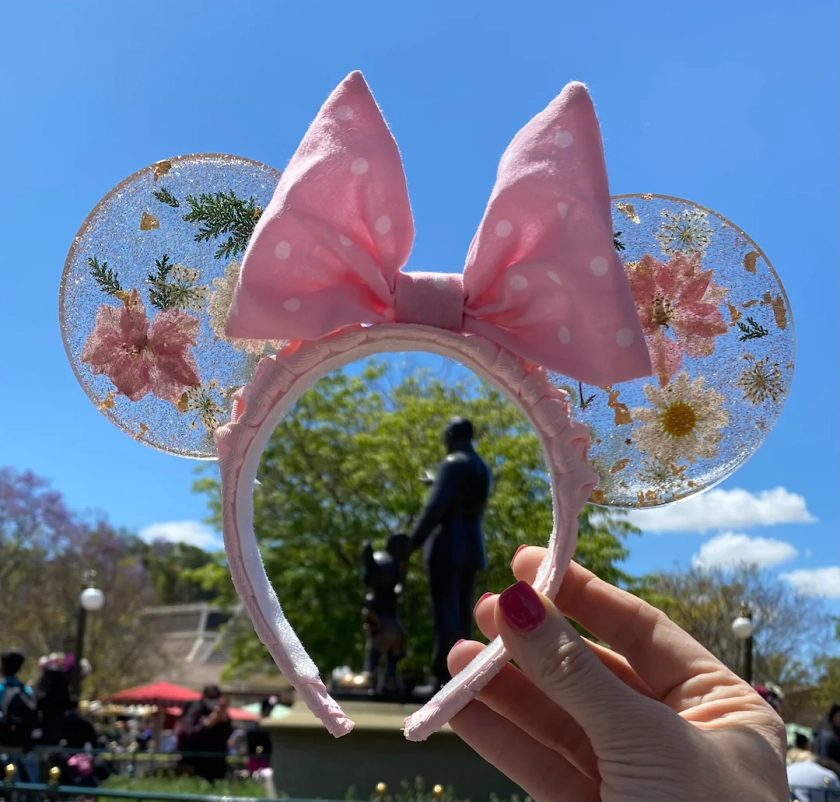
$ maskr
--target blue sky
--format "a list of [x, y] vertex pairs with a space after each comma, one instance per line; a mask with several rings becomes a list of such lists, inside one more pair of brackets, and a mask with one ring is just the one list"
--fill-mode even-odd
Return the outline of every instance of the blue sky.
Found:
[[779, 423], [759, 452], [718, 490], [668, 510], [638, 515], [646, 534], [632, 541], [631, 570], [644, 571], [698, 559], [706, 565], [752, 555], [805, 589], [838, 599], [838, 234], [837, 4], [831, 0], [755, 2], [565, 4], [553, 2], [300, 3], [199, 0], [137, 3], [41, 2], [7, 6], [0, 69], [5, 124], [0, 129], [5, 183], [0, 221], [4, 245], [0, 322], [5, 347], [0, 394], [0, 462], [49, 476], [75, 508], [104, 510], [115, 523], [172, 537], [207, 538], [197, 522], [205, 515], [203, 499], [189, 492], [196, 464], [155, 452], [125, 437], [98, 412], [79, 388], [64, 355], [57, 317], [58, 280], [70, 242], [87, 213], [113, 185], [140, 167], [167, 156], [200, 151], [227, 151], [283, 168], [325, 97], [353, 69], [363, 70], [402, 148], [418, 235], [409, 268], [458, 270], [483, 211], [499, 157], [512, 135], [572, 78], [588, 83], [600, 115], [613, 194], [650, 191], [690, 198], [730, 217], [762, 246], [783, 278], [792, 303], [798, 338], [798, 362], [791, 397]]

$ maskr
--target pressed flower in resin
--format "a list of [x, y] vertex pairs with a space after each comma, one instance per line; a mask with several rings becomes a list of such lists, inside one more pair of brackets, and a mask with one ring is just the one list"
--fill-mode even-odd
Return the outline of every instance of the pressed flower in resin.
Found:
[[728, 424], [728, 414], [723, 405], [724, 396], [712, 388], [704, 388], [704, 377], [689, 380], [687, 372], [683, 371], [669, 384], [662, 388], [656, 388], [652, 385], [645, 385], [644, 392], [653, 407], [635, 407], [632, 411], [633, 419], [644, 424], [634, 431], [634, 441], [638, 449], [663, 464], [674, 464], [681, 458], [692, 464], [698, 457], [709, 458], [716, 456], [718, 443], [722, 436], [720, 430]]

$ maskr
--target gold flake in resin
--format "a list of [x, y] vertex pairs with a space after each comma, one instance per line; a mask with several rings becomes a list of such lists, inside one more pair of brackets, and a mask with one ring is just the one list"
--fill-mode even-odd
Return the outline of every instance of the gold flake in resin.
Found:
[[160, 224], [159, 220], [149, 213], [144, 211], [141, 213], [140, 229], [146, 231], [159, 228]]

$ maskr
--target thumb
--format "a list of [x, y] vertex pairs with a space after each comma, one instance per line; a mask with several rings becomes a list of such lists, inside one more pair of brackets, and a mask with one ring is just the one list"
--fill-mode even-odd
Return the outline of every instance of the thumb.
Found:
[[530, 680], [550, 699], [574, 718], [588, 735], [597, 754], [638, 737], [637, 727], [664, 729], [670, 711], [658, 702], [638, 693], [623, 682], [604, 665], [572, 626], [550, 601], [525, 582], [519, 581], [500, 594], [496, 611], [496, 625], [508, 653]]

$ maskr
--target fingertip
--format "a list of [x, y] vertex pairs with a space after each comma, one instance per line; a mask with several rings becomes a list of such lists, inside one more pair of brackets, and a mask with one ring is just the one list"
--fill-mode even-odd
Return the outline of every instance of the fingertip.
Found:
[[455, 644], [447, 656], [447, 665], [450, 672], [453, 676], [457, 674], [479, 653], [484, 649], [483, 645], [477, 641], [463, 640]]
[[497, 631], [495, 623], [495, 612], [498, 601], [498, 594], [489, 593], [484, 595], [477, 603], [474, 609], [474, 618], [480, 632], [491, 641], [497, 635]]
[[525, 581], [529, 583], [533, 583], [539, 567], [547, 553], [547, 549], [543, 547], [529, 546], [518, 549], [512, 560], [511, 565], [514, 575], [517, 580]]

